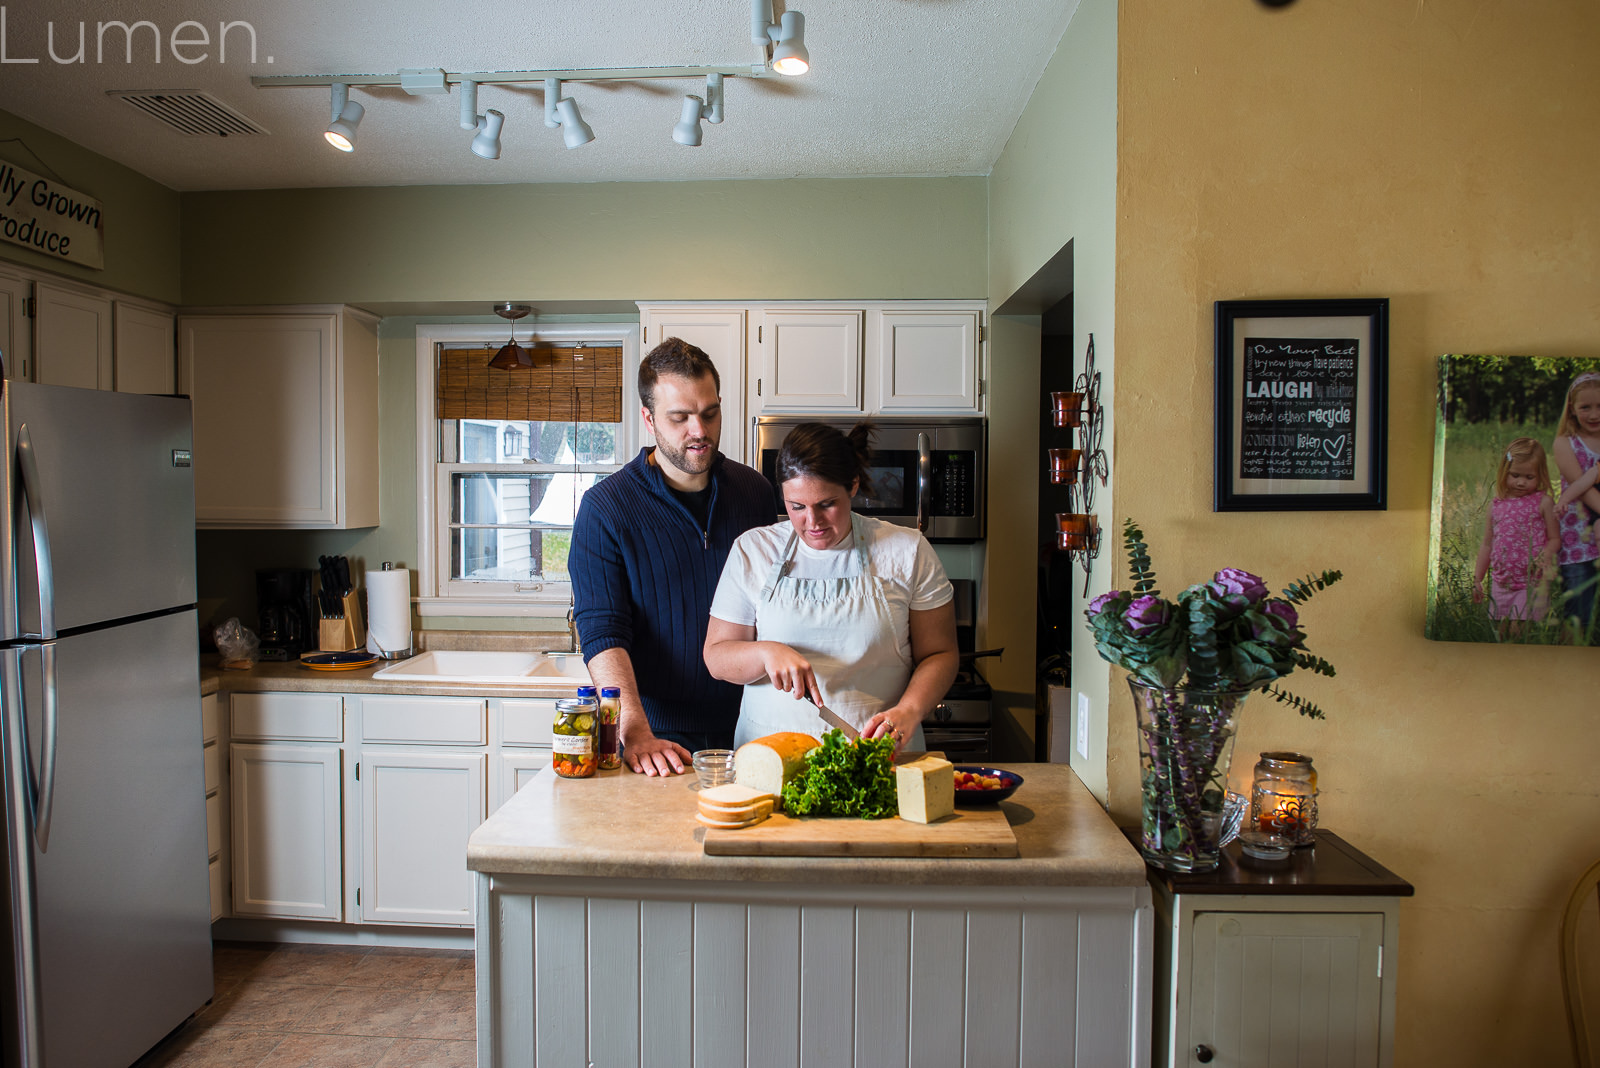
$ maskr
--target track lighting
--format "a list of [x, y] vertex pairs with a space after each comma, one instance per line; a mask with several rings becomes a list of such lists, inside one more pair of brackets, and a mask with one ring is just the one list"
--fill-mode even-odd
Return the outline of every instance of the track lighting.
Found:
[[689, 147], [698, 147], [702, 142], [701, 120], [715, 124], [723, 120], [723, 75], [712, 74], [707, 77], [706, 94], [704, 99], [691, 95], [685, 95], [679, 122], [673, 128], [672, 136], [674, 141]]
[[545, 79], [545, 125], [550, 128], [562, 128], [565, 148], [572, 149], [594, 141], [593, 130], [581, 119], [576, 101], [561, 98], [561, 80], [553, 78]]
[[809, 69], [809, 55], [804, 43], [804, 15], [797, 11], [786, 11], [776, 24], [773, 20], [772, 0], [752, 0], [752, 41], [764, 50], [770, 43], [773, 47], [771, 64], [774, 71], [785, 76], [804, 75]]
[[364, 113], [364, 107], [358, 102], [349, 99], [348, 84], [335, 82], [331, 86], [331, 107], [332, 119], [324, 134], [328, 143], [343, 152], [353, 152], [358, 126]]
[[503, 113], [492, 109], [480, 116], [477, 112], [477, 82], [465, 79], [461, 84], [461, 103], [459, 123], [462, 129], [476, 132], [471, 144], [471, 151], [479, 157], [492, 160], [500, 157], [501, 146], [499, 140], [504, 118]]

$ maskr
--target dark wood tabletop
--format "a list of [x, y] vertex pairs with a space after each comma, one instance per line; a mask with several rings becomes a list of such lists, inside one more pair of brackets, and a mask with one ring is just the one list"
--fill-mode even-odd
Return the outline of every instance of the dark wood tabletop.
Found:
[[[1314, 846], [1294, 850], [1288, 860], [1264, 861], [1242, 855], [1238, 839], [1225, 846], [1219, 868], [1209, 872], [1184, 874], [1169, 872], [1147, 865], [1148, 879], [1175, 894], [1230, 894], [1366, 896], [1413, 896], [1413, 886], [1332, 832], [1318, 828]], [[1124, 830], [1137, 846], [1138, 831]]]

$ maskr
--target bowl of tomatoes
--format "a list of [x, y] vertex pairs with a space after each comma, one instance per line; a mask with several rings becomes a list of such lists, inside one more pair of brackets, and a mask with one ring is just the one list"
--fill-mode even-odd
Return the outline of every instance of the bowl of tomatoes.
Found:
[[994, 804], [1011, 797], [1024, 781], [1019, 774], [1001, 769], [977, 766], [956, 765], [954, 769], [955, 775], [955, 805], [960, 806], [972, 806]]

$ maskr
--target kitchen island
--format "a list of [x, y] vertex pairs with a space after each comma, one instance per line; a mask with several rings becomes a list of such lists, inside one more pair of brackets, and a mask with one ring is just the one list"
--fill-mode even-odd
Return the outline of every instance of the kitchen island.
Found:
[[1020, 848], [1015, 859], [705, 856], [692, 775], [665, 779], [611, 771], [589, 780], [564, 780], [545, 769], [471, 836], [467, 864], [477, 874], [478, 1065], [838, 1066], [1145, 1065], [1149, 1059], [1151, 899], [1142, 860], [1067, 766], [1010, 764], [1027, 782], [1003, 808]]

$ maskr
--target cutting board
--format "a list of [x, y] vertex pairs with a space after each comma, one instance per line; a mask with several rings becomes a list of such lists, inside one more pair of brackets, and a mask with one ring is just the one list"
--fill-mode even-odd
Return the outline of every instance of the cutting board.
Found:
[[926, 825], [896, 818], [869, 820], [854, 818], [794, 818], [778, 813], [757, 825], [737, 830], [705, 829], [703, 848], [707, 855], [738, 856], [826, 856], [1010, 858], [1019, 856], [1017, 841], [1002, 811], [996, 807], [958, 809], [954, 815]]

